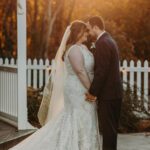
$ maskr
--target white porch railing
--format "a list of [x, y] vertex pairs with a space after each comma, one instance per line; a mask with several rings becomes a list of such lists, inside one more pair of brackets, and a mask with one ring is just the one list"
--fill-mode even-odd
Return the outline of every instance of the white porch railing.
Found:
[[[16, 62], [16, 60], [12, 58], [10, 61], [7, 58], [3, 61], [0, 57], [0, 64], [1, 68], [0, 75], [0, 112], [1, 112], [0, 116], [3, 117], [8, 116], [10, 117], [5, 117], [10, 119], [15, 120], [17, 116], [17, 108], [16, 110], [17, 104], [17, 89], [16, 91], [17, 85], [17, 78], [16, 69], [10, 69], [12, 70], [7, 72], [3, 69], [6, 67], [12, 68], [16, 68], [17, 67]], [[139, 97], [144, 95], [145, 100], [144, 105], [147, 110], [148, 110], [148, 106], [150, 102], [149, 98], [150, 90], [150, 75], [149, 77], [150, 72], [150, 68], [148, 64], [148, 61], [146, 61], [142, 64], [139, 60], [136, 64], [133, 60], [128, 63], [125, 59], [121, 64], [122, 76], [124, 82], [128, 82], [130, 84], [132, 91], [138, 93]], [[27, 62], [27, 85], [28, 87], [39, 88], [45, 85], [45, 84], [48, 80], [49, 76], [49, 72], [51, 65], [50, 61], [48, 59], [44, 60], [40, 59], [38, 62], [37, 59], [33, 59], [35, 60], [28, 59]], [[135, 87], [132, 85], [137, 85], [137, 88], [133, 88]], [[128, 85], [124, 84], [124, 88]]]
[[[14, 59], [11, 59], [10, 63], [8, 59], [5, 59], [5, 64], [1, 58], [0, 59], [0, 120], [2, 120], [12, 125], [17, 127], [19, 129], [34, 129], [34, 127], [26, 120], [23, 118], [27, 118], [27, 108], [24, 113], [22, 107], [28, 108], [27, 107], [23, 102], [25, 102], [17, 96], [19, 95], [18, 88], [18, 65], [16, 64]], [[23, 124], [23, 122], [25, 123], [25, 127], [21, 128], [23, 127], [19, 124]], [[26, 93], [26, 88], [25, 91]], [[19, 106], [21, 105], [21, 107]], [[19, 104], [20, 102], [20, 105]]]
[[18, 113], [17, 104], [17, 69], [15, 68], [5, 67], [1, 67], [0, 65], [0, 119], [4, 120], [4, 121], [8, 122], [17, 127], [17, 117]]

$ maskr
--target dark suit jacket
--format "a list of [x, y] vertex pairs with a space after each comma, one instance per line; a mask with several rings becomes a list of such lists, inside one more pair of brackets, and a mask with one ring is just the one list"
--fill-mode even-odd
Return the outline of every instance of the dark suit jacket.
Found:
[[103, 100], [109, 100], [118, 99], [122, 98], [122, 83], [120, 75], [119, 63], [119, 59], [118, 48], [116, 43], [109, 33], [106, 32], [97, 40], [96, 45], [96, 49], [94, 54], [95, 60], [94, 74], [94, 78], [91, 86], [89, 92], [93, 95], [98, 97], [98, 99]]

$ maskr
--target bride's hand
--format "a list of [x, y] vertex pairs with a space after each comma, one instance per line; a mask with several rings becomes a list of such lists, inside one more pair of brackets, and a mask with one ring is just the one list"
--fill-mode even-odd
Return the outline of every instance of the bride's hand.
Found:
[[91, 93], [87, 93], [85, 94], [86, 96], [86, 100], [90, 102], [96, 102], [97, 98], [97, 97], [90, 94]]

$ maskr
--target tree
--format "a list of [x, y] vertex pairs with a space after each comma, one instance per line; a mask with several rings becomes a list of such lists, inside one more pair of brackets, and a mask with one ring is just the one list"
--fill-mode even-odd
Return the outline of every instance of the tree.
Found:
[[11, 0], [7, 0], [9, 1], [0, 1], [0, 15], [1, 19], [0, 26], [0, 51], [1, 57], [12, 57], [12, 56], [16, 57], [16, 51], [15, 51], [17, 43], [17, 34], [16, 29], [17, 31], [16, 18], [16, 3], [15, 3]]
[[[64, 31], [67, 25], [74, 20], [78, 19], [82, 20], [90, 16], [100, 15], [104, 18], [106, 25], [106, 30], [111, 33], [116, 40], [119, 46], [121, 57], [121, 59], [132, 59], [136, 60], [139, 59], [143, 60], [146, 59], [150, 60], [150, 30], [149, 26], [150, 22], [150, 10], [149, 12], [150, 0], [106, 0], [93, 0], [95, 1], [87, 0], [44, 0], [27, 0], [27, 41], [28, 57], [33, 58], [53, 58], [59, 45]], [[17, 41], [17, 36], [16, 32], [17, 28], [16, 21], [16, 3], [14, 3], [14, 0], [0, 0], [0, 15], [2, 19], [0, 23], [0, 55], [4, 57], [16, 57], [17, 53], [16, 49]]]
[[[56, 20], [57, 16], [61, 9], [63, 5], [62, 4], [64, 3], [58, 3], [58, 0], [54, 1], [55, 0], [48, 0], [44, 1], [38, 0], [30, 1], [28, 0], [28, 9], [30, 10], [32, 9], [29, 9], [34, 7], [33, 12], [32, 11], [28, 11], [28, 22], [29, 26], [28, 31], [28, 53], [28, 57], [32, 57], [31, 58], [36, 56], [38, 58], [44, 58], [46, 53], [47, 53], [49, 46], [49, 40], [52, 33], [53, 27]], [[38, 46], [38, 51], [37, 49]], [[54, 5], [55, 3], [55, 7]]]

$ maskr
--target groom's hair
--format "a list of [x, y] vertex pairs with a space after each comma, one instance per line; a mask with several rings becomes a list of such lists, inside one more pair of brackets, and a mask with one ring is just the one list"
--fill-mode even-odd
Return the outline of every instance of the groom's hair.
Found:
[[88, 20], [88, 21], [93, 28], [93, 26], [97, 26], [102, 30], [106, 29], [105, 28], [105, 26], [103, 18], [100, 16], [92, 16], [94, 17], [90, 17]]

